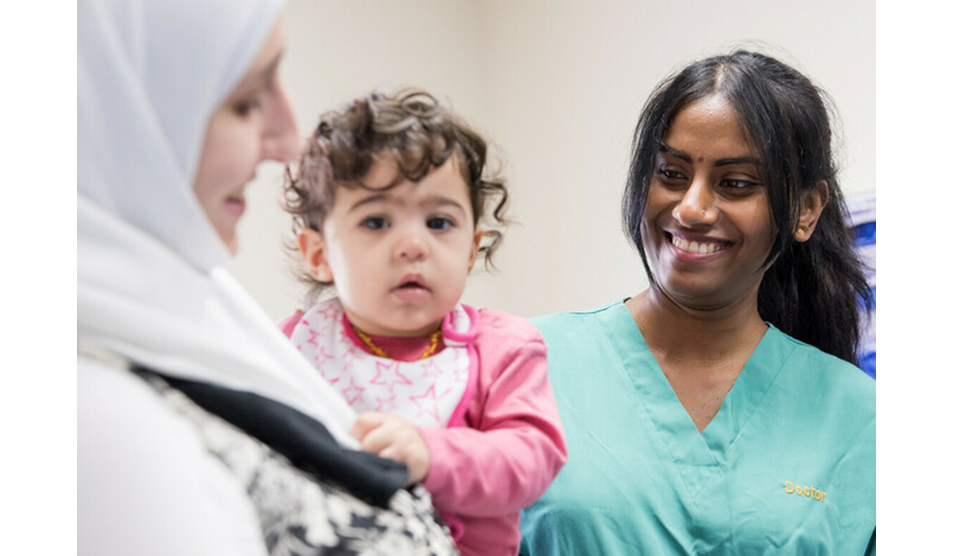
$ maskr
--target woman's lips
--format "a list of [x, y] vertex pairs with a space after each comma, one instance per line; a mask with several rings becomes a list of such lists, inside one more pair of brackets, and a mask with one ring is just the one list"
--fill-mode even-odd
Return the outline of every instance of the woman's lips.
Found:
[[701, 254], [709, 254], [724, 250], [728, 246], [727, 242], [717, 241], [719, 242], [709, 241], [704, 241], [688, 240], [674, 235], [671, 239], [671, 243], [679, 249], [687, 252]]
[[718, 239], [698, 237], [685, 237], [673, 234], [667, 234], [670, 246], [678, 259], [690, 261], [705, 261], [719, 256], [730, 246], [732, 242]]
[[246, 202], [244, 197], [228, 197], [225, 202], [225, 208], [228, 213], [236, 217], [241, 217], [244, 213], [246, 209]]

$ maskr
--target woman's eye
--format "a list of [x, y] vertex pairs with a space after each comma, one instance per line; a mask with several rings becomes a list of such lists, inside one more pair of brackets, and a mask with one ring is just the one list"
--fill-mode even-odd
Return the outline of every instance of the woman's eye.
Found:
[[723, 186], [732, 189], [743, 189], [755, 187], [760, 184], [755, 182], [747, 180], [735, 179], [727, 179], [722, 181]]
[[242, 117], [247, 117], [254, 112], [262, 110], [271, 97], [272, 85], [268, 84], [251, 90], [245, 93], [234, 102], [233, 109], [236, 114]]
[[663, 178], [667, 180], [673, 180], [682, 179], [686, 177], [679, 172], [666, 168], [660, 168], [657, 173]]
[[370, 230], [379, 230], [387, 227], [388, 223], [385, 218], [381, 217], [367, 217], [360, 222], [360, 226]]
[[450, 219], [442, 217], [435, 217], [427, 220], [427, 224], [428, 228], [436, 230], [444, 230], [448, 229], [454, 225], [454, 224]]
[[260, 98], [256, 96], [255, 98], [239, 101], [234, 106], [234, 112], [241, 117], [248, 117], [252, 112], [261, 108], [262, 103]]

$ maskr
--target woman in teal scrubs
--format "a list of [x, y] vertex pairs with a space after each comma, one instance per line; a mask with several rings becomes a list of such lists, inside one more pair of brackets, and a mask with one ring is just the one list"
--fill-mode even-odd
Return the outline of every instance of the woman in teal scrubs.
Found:
[[854, 365], [860, 334], [859, 300], [868, 304], [870, 295], [844, 219], [845, 209], [832, 158], [829, 120], [823, 93], [801, 74], [771, 57], [741, 51], [696, 62], [659, 85], [646, 105], [635, 132], [634, 153], [623, 206], [625, 226], [641, 257], [652, 285], [645, 292], [588, 312], [557, 314], [535, 320], [548, 345], [550, 377], [567, 434], [569, 460], [546, 494], [522, 514], [522, 555], [741, 554], [863, 555], [875, 553], [875, 382]]

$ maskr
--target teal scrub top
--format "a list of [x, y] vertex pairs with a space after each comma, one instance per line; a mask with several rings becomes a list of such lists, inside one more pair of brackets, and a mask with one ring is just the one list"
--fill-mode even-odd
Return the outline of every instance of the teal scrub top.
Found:
[[862, 555], [875, 553], [875, 382], [860, 369], [790, 337], [770, 325], [713, 419], [700, 434], [652, 355], [626, 305], [617, 302], [591, 312], [558, 314], [534, 319], [548, 346], [549, 373], [567, 438], [569, 459], [547, 492], [521, 514], [522, 554], [537, 556], [566, 555], [696, 555], [711, 554]]

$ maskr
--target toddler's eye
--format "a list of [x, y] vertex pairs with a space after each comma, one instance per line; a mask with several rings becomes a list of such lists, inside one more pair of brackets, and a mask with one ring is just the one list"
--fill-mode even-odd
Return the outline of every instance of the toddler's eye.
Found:
[[444, 230], [448, 229], [454, 225], [454, 224], [450, 219], [442, 217], [436, 217], [428, 219], [427, 224], [428, 228], [436, 230]]
[[382, 217], [368, 217], [363, 219], [360, 224], [361, 226], [370, 230], [378, 230], [388, 227], [388, 222]]

